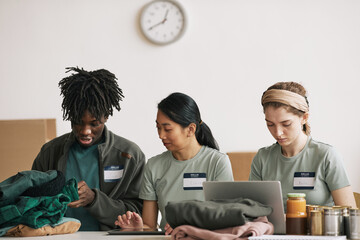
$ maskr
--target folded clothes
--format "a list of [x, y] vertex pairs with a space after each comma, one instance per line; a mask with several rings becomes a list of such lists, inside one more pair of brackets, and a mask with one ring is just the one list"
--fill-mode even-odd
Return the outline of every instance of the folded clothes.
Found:
[[[0, 228], [12, 227], [21, 224], [25, 225], [31, 228], [39, 228], [49, 224], [56, 224], [62, 219], [67, 209], [67, 204], [71, 202], [79, 199], [76, 180], [74, 178], [67, 181], [64, 185], [61, 190], [55, 190], [59, 194], [54, 195], [54, 191], [48, 195], [45, 191], [39, 190], [43, 192], [44, 196], [33, 197], [29, 196], [23, 196], [24, 191], [26, 195], [37, 195], [32, 191], [44, 186], [44, 189], [52, 188], [50, 184], [58, 184], [57, 180], [53, 179], [65, 180], [58, 174], [57, 170], [52, 170], [45, 173], [33, 170], [29, 171], [20, 172], [16, 175], [6, 180], [0, 184]], [[26, 189], [32, 189], [27, 194]], [[59, 187], [53, 186], [56, 189]]]
[[250, 222], [259, 217], [271, 215], [272, 211], [271, 207], [249, 199], [243, 198], [238, 198], [234, 199], [230, 199], [206, 201], [191, 200], [176, 202], [169, 202], [165, 208], [166, 220], [173, 229], [182, 225], [189, 225], [204, 229], [214, 230], [244, 225], [246, 222]]
[[265, 234], [269, 235], [274, 233], [274, 228], [272, 224], [268, 222], [267, 217], [260, 217], [251, 222], [248, 222], [241, 226], [232, 227], [228, 228], [215, 230], [211, 231], [212, 230], [203, 229], [188, 225], [183, 225], [175, 228], [171, 234], [171, 239], [174, 240], [202, 240], [200, 239], [209, 240], [222, 240], [247, 239], [251, 236], [259, 236]]
[[42, 227], [35, 229], [22, 224], [20, 224], [8, 230], [4, 236], [11, 237], [24, 237], [43, 236], [52, 235], [63, 234], [67, 234], [74, 233], [78, 231], [81, 225], [80, 221], [76, 219], [72, 218], [66, 218], [64, 217], [58, 224], [50, 225], [46, 225]]
[[57, 176], [57, 170], [52, 170], [45, 172], [38, 171], [34, 170], [24, 171], [20, 172], [13, 176], [12, 176], [0, 183], [0, 207], [13, 203], [20, 195], [28, 189], [33, 187], [40, 186], [56, 178]]
[[57, 170], [57, 177], [48, 182], [46, 182], [40, 185], [31, 187], [29, 188], [20, 195], [22, 196], [36, 197], [43, 196], [54, 196], [62, 192], [63, 187], [65, 186], [66, 182], [64, 174], [60, 171]]

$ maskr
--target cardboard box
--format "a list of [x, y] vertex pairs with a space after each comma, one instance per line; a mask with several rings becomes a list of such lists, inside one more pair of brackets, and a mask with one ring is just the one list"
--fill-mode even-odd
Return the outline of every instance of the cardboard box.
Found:
[[43, 144], [56, 137], [56, 119], [34, 119], [32, 120], [0, 120], [0, 131], [1, 135], [0, 142], [0, 182], [15, 174], [20, 171], [31, 170], [32, 164], [35, 158], [39, 152]]
[[360, 208], [360, 193], [354, 192], [354, 197], [356, 202], [357, 208]]
[[233, 174], [235, 182], [236, 181], [247, 181], [249, 177], [250, 173], [252, 160], [253, 158], [256, 154], [256, 152], [228, 152], [227, 154], [229, 157], [232, 167]]

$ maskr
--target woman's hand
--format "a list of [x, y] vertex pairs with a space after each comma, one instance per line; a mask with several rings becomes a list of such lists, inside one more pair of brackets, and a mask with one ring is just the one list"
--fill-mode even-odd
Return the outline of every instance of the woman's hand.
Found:
[[169, 224], [167, 223], [164, 228], [165, 231], [165, 235], [170, 235], [171, 234], [173, 230]]
[[139, 214], [138, 214], [134, 212], [127, 211], [126, 214], [120, 215], [119, 215], [117, 220], [115, 221], [115, 225], [119, 226], [122, 228], [143, 228], [143, 221]]

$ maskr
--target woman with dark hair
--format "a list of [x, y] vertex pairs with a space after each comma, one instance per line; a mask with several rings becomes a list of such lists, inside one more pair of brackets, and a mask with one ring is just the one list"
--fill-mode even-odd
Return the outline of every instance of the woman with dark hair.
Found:
[[357, 207], [356, 206], [352, 190], [340, 155], [333, 146], [314, 140], [310, 135], [310, 127], [308, 123], [309, 115], [309, 105], [305, 89], [301, 84], [294, 82], [278, 82], [267, 89], [263, 94], [261, 101], [265, 115], [265, 119], [268, 129], [277, 142], [272, 145], [267, 147], [261, 148], [253, 159], [251, 167], [250, 180], [279, 180], [281, 183], [284, 201], [285, 206], [287, 193], [298, 192], [306, 193], [306, 198], [307, 204], [328, 206], [337, 205]]
[[159, 103], [156, 124], [159, 137], [168, 151], [149, 159], [145, 167], [144, 176], [140, 193], [140, 198], [144, 200], [142, 218], [136, 213], [128, 211], [125, 215], [119, 215], [115, 224], [123, 228], [140, 228], [145, 225], [151, 228], [156, 228], [157, 224], [158, 210], [160, 210], [162, 218], [160, 227], [165, 229], [166, 234], [171, 234], [172, 229], [167, 223], [165, 213], [165, 207], [169, 201], [196, 200], [204, 200], [202, 185], [202, 181], [233, 181], [233, 176], [230, 161], [227, 155], [218, 151], [218, 146], [208, 126], [202, 121], [199, 109], [195, 101], [190, 97], [182, 93], [173, 93]]

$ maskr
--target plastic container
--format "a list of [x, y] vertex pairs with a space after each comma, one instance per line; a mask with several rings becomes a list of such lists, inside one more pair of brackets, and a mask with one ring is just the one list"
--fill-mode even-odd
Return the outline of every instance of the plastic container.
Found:
[[286, 234], [291, 235], [306, 235], [307, 233], [307, 218], [305, 193], [288, 193], [287, 196], [287, 200], [286, 223]]

